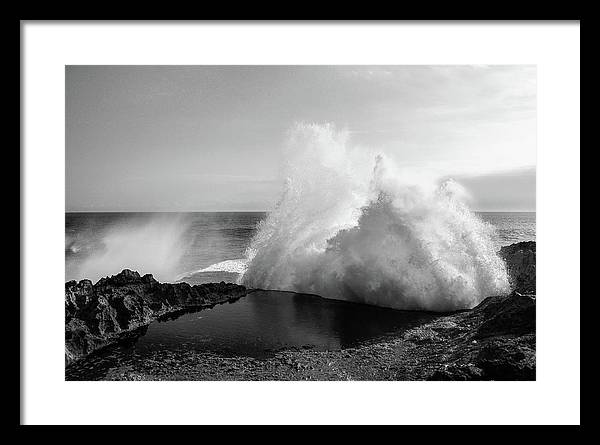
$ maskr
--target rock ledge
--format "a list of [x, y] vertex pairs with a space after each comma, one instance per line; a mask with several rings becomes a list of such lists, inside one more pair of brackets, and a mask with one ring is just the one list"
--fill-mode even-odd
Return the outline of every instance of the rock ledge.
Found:
[[67, 365], [98, 349], [135, 335], [136, 331], [148, 325], [156, 319], [175, 313], [211, 307], [217, 304], [234, 301], [246, 295], [248, 290], [243, 286], [223, 282], [191, 286], [186, 283], [159, 283], [149, 274], [142, 276], [137, 272], [126, 269], [119, 274], [101, 279], [95, 284], [88, 280], [70, 281], [65, 284], [65, 359]]
[[536, 241], [529, 241], [525, 242], [521, 242], [502, 247], [498, 253], [505, 261], [511, 282], [511, 285], [514, 290], [522, 294], [532, 295], [536, 294]]

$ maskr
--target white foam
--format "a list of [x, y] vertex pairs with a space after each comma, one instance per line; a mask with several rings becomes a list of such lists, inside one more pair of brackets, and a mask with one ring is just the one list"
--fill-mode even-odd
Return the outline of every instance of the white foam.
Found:
[[190, 277], [196, 274], [210, 272], [223, 272], [239, 274], [243, 274], [247, 267], [247, 263], [248, 261], [245, 257], [240, 259], [226, 260], [213, 264], [205, 268], [201, 269], [195, 271], [187, 272], [177, 277], [177, 281]]
[[238, 281], [250, 287], [288, 290], [313, 293], [330, 298], [352, 300], [402, 309], [453, 310], [473, 307], [485, 297], [509, 292], [508, 280], [504, 264], [497, 254], [492, 239], [493, 229], [475, 216], [465, 204], [465, 195], [459, 184], [449, 180], [441, 184], [413, 170], [398, 169], [384, 156], [350, 146], [347, 132], [338, 132], [331, 125], [299, 124], [291, 132], [286, 154], [287, 181], [281, 198], [274, 211], [260, 224], [258, 232], [247, 251], [248, 267]]

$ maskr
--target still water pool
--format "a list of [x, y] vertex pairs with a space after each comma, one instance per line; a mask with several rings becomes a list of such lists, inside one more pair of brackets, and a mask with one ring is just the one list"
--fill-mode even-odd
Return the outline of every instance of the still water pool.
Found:
[[175, 319], [163, 321], [156, 321], [140, 332], [140, 336], [126, 344], [117, 345], [98, 352], [66, 369], [67, 380], [91, 380], [100, 379], [112, 368], [152, 359], [159, 351], [182, 352], [193, 350], [231, 356], [249, 356], [259, 359], [269, 357], [281, 349], [300, 348], [319, 350], [337, 350], [353, 346], [391, 334], [397, 334], [418, 324], [431, 320], [435, 315], [428, 313], [396, 310], [322, 298], [318, 296], [277, 291], [254, 291], [234, 303], [218, 305], [211, 309], [182, 315]]

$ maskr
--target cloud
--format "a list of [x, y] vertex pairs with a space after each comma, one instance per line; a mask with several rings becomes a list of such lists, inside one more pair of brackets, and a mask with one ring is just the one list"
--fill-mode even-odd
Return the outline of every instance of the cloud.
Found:
[[483, 211], [536, 211], [536, 167], [527, 167], [485, 175], [458, 176], [453, 178], [458, 182], [468, 191], [472, 198], [471, 205], [473, 209]]

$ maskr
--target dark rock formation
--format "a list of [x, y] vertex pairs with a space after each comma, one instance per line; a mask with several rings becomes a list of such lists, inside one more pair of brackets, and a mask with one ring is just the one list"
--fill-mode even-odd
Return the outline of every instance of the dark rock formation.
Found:
[[435, 380], [535, 380], [535, 329], [536, 323], [535, 296], [522, 295], [514, 291], [510, 296], [489, 297], [469, 312], [448, 317], [457, 326], [467, 327], [462, 334], [448, 339], [445, 348], [445, 363], [440, 363], [428, 379]]
[[514, 292], [510, 296], [500, 297], [491, 297], [486, 299], [472, 310], [471, 315], [471, 319], [481, 314], [481, 323], [478, 328], [476, 336], [479, 338], [502, 335], [525, 335], [531, 333], [535, 333], [535, 296], [524, 295]]
[[536, 241], [529, 241], [527, 242], [521, 242], [502, 247], [499, 253], [506, 263], [513, 290], [523, 294], [536, 295]]
[[171, 284], [158, 282], [149, 274], [142, 277], [136, 272], [127, 269], [114, 276], [100, 279], [94, 286], [90, 280], [70, 281], [65, 284], [65, 359], [68, 364], [96, 350], [122, 340], [139, 335], [139, 330], [158, 318], [171, 313], [200, 309], [222, 303], [234, 301], [245, 295], [247, 291], [245, 287], [223, 282], [191, 286], [186, 283]]

